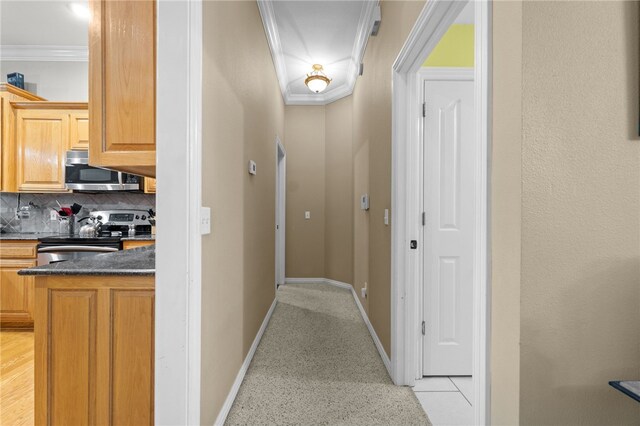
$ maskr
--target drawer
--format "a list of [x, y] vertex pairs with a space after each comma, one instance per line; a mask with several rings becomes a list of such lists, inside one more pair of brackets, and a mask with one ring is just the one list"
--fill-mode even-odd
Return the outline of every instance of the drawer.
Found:
[[0, 259], [35, 259], [37, 256], [37, 241], [0, 241]]
[[15, 269], [17, 270], [31, 268], [36, 266], [36, 260], [30, 260], [24, 259], [26, 260], [10, 259], [0, 259], [0, 269]]

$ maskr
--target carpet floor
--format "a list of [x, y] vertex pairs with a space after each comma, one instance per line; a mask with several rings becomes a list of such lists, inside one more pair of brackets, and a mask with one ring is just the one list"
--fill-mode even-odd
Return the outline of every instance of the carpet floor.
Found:
[[278, 302], [268, 326], [259, 345], [226, 421], [227, 425], [415, 425], [430, 425], [429, 421], [411, 389], [393, 385], [349, 290], [323, 284], [282, 285], [277, 293]]

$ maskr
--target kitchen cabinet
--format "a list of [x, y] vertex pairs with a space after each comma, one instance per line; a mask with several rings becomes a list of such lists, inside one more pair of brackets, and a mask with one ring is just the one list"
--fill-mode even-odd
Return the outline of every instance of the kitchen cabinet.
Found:
[[82, 141], [87, 139], [82, 129], [87, 126], [87, 103], [29, 102], [10, 102], [15, 112], [15, 155], [14, 159], [15, 187], [6, 189], [21, 192], [66, 192], [64, 178], [64, 170], [65, 154], [68, 149], [75, 148], [82, 149]]
[[5, 191], [15, 191], [15, 172], [13, 159], [15, 158], [15, 145], [14, 141], [15, 129], [15, 114], [10, 104], [13, 101], [44, 101], [45, 99], [26, 91], [5, 83], [0, 83], [0, 190]]
[[156, 192], [156, 179], [150, 178], [144, 178], [144, 193], [155, 194]]
[[134, 248], [146, 246], [155, 244], [155, 240], [127, 240], [123, 241], [123, 250], [133, 249]]
[[156, 140], [155, 130], [156, 112], [156, 0], [125, 0], [121, 1], [91, 0], [92, 17], [89, 33], [89, 162], [92, 166], [105, 167], [144, 176], [155, 177]]
[[87, 111], [75, 112], [70, 114], [70, 140], [69, 149], [76, 150], [89, 150], [89, 132], [88, 109]]
[[34, 286], [34, 277], [17, 275], [19, 270], [36, 266], [37, 247], [37, 241], [0, 241], [0, 328], [33, 328]]
[[35, 349], [35, 423], [39, 425], [105, 424], [130, 425], [152, 425], [154, 421], [154, 276], [37, 276], [36, 282]]

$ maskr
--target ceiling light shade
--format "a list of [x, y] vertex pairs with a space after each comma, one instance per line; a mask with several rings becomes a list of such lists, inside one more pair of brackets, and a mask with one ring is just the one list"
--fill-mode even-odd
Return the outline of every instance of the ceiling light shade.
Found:
[[77, 2], [69, 4], [69, 7], [74, 14], [79, 18], [83, 20], [89, 20], [91, 15], [89, 8], [87, 3], [83, 2]]
[[319, 64], [314, 64], [312, 67], [313, 69], [311, 73], [307, 74], [307, 78], [305, 80], [305, 84], [311, 91], [315, 93], [319, 93], [325, 90], [332, 80], [326, 76], [326, 75], [323, 71], [323, 66]]

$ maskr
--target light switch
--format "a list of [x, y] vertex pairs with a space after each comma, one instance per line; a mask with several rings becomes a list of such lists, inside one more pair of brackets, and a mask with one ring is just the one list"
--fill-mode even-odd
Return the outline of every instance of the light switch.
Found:
[[305, 211], [305, 219], [308, 220], [309, 220], [311, 216], [310, 211]]
[[200, 231], [201, 235], [207, 235], [211, 233], [211, 209], [208, 207], [201, 207], [200, 222], [201, 220], [200, 227]]
[[255, 162], [256, 161], [251, 160], [250, 159], [248, 168], [249, 174], [254, 175], [258, 174], [257, 173], [257, 166]]
[[385, 209], [384, 212], [384, 225], [389, 225], [389, 209]]

